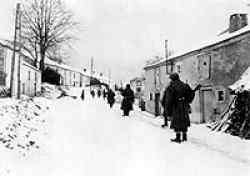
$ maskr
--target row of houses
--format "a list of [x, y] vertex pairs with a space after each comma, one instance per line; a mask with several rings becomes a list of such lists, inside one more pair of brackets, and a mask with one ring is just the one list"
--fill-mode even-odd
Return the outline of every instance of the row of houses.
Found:
[[203, 44], [197, 47], [162, 59], [154, 63], [149, 64], [144, 68], [145, 72], [145, 84], [144, 97], [146, 104], [146, 110], [158, 116], [162, 113], [162, 108], [160, 104], [164, 89], [170, 83], [169, 74], [175, 72], [179, 73], [181, 80], [189, 84], [194, 88], [197, 84], [201, 84], [202, 88], [198, 91], [192, 104], [192, 108], [191, 121], [197, 123], [202, 123], [207, 122], [216, 118], [221, 114], [230, 101], [232, 97], [230, 94], [229, 86], [236, 82], [244, 72], [250, 65], [250, 27], [248, 23], [246, 14], [234, 14], [230, 16], [228, 29], [214, 39]]
[[60, 85], [67, 87], [82, 87], [89, 84], [90, 83], [90, 79], [95, 79], [97, 80], [101, 83], [110, 84], [112, 84], [113, 81], [112, 81], [101, 73], [94, 71], [92, 73], [86, 69], [80, 69], [64, 64], [59, 64], [58, 62], [51, 60], [47, 58], [45, 61], [45, 68], [49, 67], [57, 72], [61, 75], [60, 81]]
[[[40, 70], [36, 67], [34, 61], [22, 52], [16, 52], [16, 56], [14, 62], [15, 67], [13, 73], [13, 96], [17, 96], [18, 90], [22, 95], [34, 96], [40, 93], [41, 91], [42, 74]], [[107, 83], [111, 81], [101, 74], [96, 72], [91, 74], [88, 70], [84, 69], [81, 70], [65, 64], [60, 64], [46, 57], [45, 62], [45, 68], [48, 68], [52, 69], [60, 74], [60, 85], [67, 87], [83, 87], [90, 83], [90, 79], [93, 78], [98, 79], [100, 82]], [[10, 88], [11, 82], [11, 75], [12, 69], [11, 71], [13, 52], [12, 47], [0, 41], [0, 94], [4, 93], [6, 95]], [[18, 75], [20, 72], [20, 78]], [[17, 66], [20, 65], [20, 67]]]

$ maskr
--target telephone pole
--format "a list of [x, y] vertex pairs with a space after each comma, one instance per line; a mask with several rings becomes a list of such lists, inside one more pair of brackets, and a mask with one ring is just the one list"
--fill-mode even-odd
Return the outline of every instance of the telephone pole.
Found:
[[90, 91], [92, 87], [92, 85], [91, 87], [92, 81], [91, 83], [93, 75], [94, 59], [92, 55], [91, 59], [90, 72]]
[[16, 60], [15, 56], [16, 54], [17, 36], [18, 30], [20, 33], [20, 28], [19, 24], [20, 18], [20, 3], [17, 3], [16, 8], [15, 25], [14, 36], [13, 51], [11, 67], [11, 71], [10, 86], [10, 93], [11, 97], [13, 97], [15, 92], [15, 87], [14, 89], [15, 84], [15, 80], [14, 82], [15, 76], [14, 77], [15, 73], [15, 58]]
[[18, 40], [19, 44], [18, 51], [19, 52], [18, 59], [18, 68], [17, 72], [18, 70], [17, 75], [18, 73], [17, 78], [18, 81], [17, 86], [17, 99], [20, 99], [21, 93], [21, 74], [20, 76], [21, 72], [20, 74], [21, 70], [21, 60], [22, 58], [20, 54], [21, 54], [22, 45], [21, 47], [22, 39], [21, 41], [22, 37], [21, 22], [22, 17], [21, 10], [19, 11], [18, 30], [19, 28]]
[[111, 82], [111, 70], [109, 68], [108, 73], [109, 85], [110, 89], [111, 88], [111, 84], [110, 86]]

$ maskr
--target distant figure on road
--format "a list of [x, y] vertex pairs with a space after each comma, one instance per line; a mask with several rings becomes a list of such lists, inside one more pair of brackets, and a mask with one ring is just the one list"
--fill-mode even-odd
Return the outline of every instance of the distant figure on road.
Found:
[[94, 90], [90, 90], [92, 91], [90, 92], [93, 99], [95, 96], [95, 91]]
[[106, 99], [107, 93], [105, 89], [104, 88], [102, 93], [104, 100]]
[[84, 88], [81, 93], [81, 98], [83, 101], [85, 97], [85, 93]]
[[97, 93], [98, 97], [99, 99], [101, 95], [101, 90], [99, 88]]
[[109, 88], [108, 87], [107, 98], [108, 103], [110, 106], [110, 108], [112, 108], [115, 102], [115, 94], [113, 90]]
[[133, 110], [134, 97], [134, 93], [132, 89], [131, 89], [129, 84], [127, 84], [125, 90], [123, 90], [121, 94], [123, 97], [122, 103], [121, 104], [121, 108], [123, 111], [123, 116], [129, 116], [129, 112], [132, 110]]

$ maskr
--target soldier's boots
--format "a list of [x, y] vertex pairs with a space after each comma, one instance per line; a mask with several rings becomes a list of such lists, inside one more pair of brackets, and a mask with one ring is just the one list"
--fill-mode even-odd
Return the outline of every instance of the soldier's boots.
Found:
[[184, 132], [182, 134], [182, 141], [185, 141], [183, 142], [187, 141], [187, 134], [188, 133]]
[[164, 128], [168, 126], [168, 124], [165, 124], [161, 125], [162, 128]]
[[176, 138], [175, 139], [171, 139], [171, 142], [181, 143], [181, 133], [176, 133]]

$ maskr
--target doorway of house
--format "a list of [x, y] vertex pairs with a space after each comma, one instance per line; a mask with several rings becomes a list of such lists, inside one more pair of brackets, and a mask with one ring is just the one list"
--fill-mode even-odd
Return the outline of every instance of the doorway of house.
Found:
[[213, 94], [212, 89], [204, 89], [206, 90], [201, 90], [200, 93], [201, 99], [200, 97], [201, 104], [200, 102], [201, 108], [201, 123], [205, 123], [209, 122], [210, 119], [212, 114], [213, 114], [214, 109], [213, 106], [213, 101], [214, 97]]
[[155, 96], [155, 116], [159, 116], [160, 114], [160, 93], [156, 93]]

